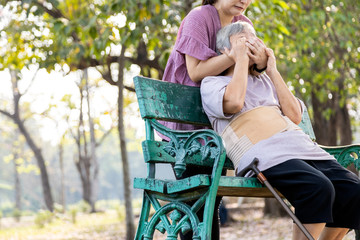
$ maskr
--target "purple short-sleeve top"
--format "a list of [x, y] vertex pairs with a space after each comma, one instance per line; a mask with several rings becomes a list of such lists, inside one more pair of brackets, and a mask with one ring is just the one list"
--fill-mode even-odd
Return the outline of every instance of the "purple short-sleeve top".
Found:
[[[200, 86], [200, 82], [196, 83], [191, 80], [188, 74], [185, 61], [185, 56], [186, 54], [201, 60], [206, 60], [217, 55], [216, 51], [216, 34], [219, 29], [220, 31], [221, 25], [219, 15], [216, 8], [211, 5], [203, 5], [193, 9], [183, 20], [178, 31], [177, 39], [171, 54], [170, 55], [164, 72], [163, 81], [192, 86]], [[198, 129], [204, 127], [197, 127], [192, 125], [166, 122], [161, 123], [172, 129], [181, 130], [189, 130]], [[234, 17], [233, 22], [239, 21], [246, 21], [252, 25], [252, 22], [248, 18], [243, 15]]]

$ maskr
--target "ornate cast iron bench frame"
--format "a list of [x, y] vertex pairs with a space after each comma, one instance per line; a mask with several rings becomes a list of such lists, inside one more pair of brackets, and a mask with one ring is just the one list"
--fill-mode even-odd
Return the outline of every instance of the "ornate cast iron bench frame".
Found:
[[[223, 169], [234, 169], [231, 161], [227, 159], [222, 140], [213, 130], [207, 129], [191, 131], [175, 131], [167, 128], [160, 124], [158, 120], [181, 122], [210, 127], [210, 123], [202, 108], [199, 88], [164, 82], [138, 76], [134, 80], [141, 116], [145, 120], [146, 134], [146, 139], [142, 144], [144, 159], [147, 164], [147, 178], [134, 178], [134, 188], [143, 189], [143, 202], [135, 240], [148, 240], [153, 239], [154, 230], [159, 230], [162, 234], [167, 233], [167, 240], [175, 240], [180, 232], [193, 231], [193, 239], [210, 240], [211, 236], [212, 221], [216, 196], [270, 197], [272, 197], [270, 191], [266, 188], [255, 178], [230, 177], [221, 175]], [[155, 175], [157, 164], [173, 164], [176, 176], [180, 177], [187, 167], [193, 165], [208, 167], [212, 167], [212, 173], [208, 175], [201, 174], [179, 180], [158, 179]], [[360, 144], [338, 147], [322, 147], [331, 154], [345, 167], [355, 163], [355, 168], [360, 169]], [[306, 111], [300, 126], [314, 141], [315, 138], [309, 117]], [[154, 130], [168, 137], [170, 142], [155, 141]], [[200, 221], [196, 213], [203, 206], [205, 206], [203, 221]], [[149, 214], [151, 207], [155, 210], [154, 215]], [[359, 240], [359, 232], [355, 238]], [[189, 201], [195, 202], [189, 206]]]

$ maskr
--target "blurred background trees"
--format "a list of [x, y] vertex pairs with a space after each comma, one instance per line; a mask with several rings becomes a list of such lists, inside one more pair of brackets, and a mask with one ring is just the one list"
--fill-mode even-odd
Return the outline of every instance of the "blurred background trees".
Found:
[[[132, 85], [132, 76], [138, 74], [161, 79], [168, 56], [175, 41], [178, 28], [182, 19], [193, 7], [200, 5], [202, 1], [134, 0], [88, 1], [68, 0], [0, 0], [0, 68], [7, 77], [0, 80], [2, 85], [6, 82], [13, 94], [0, 94], [0, 119], [3, 124], [1, 142], [6, 142], [6, 147], [0, 147], [0, 154], [7, 163], [0, 161], [2, 174], [0, 179], [1, 199], [14, 199], [10, 196], [24, 182], [21, 197], [31, 199], [24, 208], [39, 208], [43, 206], [52, 211], [54, 202], [66, 203], [82, 198], [89, 203], [94, 212], [96, 199], [122, 198], [126, 203], [127, 239], [133, 239], [134, 229], [132, 205], [131, 180], [136, 174], [145, 175], [140, 171], [145, 168], [138, 149], [131, 149], [137, 138], [136, 129], [132, 129], [137, 110]], [[359, 79], [360, 61], [360, 6], [349, 0], [339, 1], [322, 0], [318, 1], [295, 0], [290, 2], [279, 0], [254, 0], [246, 14], [253, 22], [258, 35], [275, 51], [278, 61], [278, 66], [289, 86], [306, 104], [310, 110], [318, 143], [327, 145], [350, 144], [357, 133], [360, 119], [359, 99], [360, 83]], [[44, 69], [50, 73], [61, 73], [66, 81], [73, 81], [70, 89], [60, 97], [47, 99], [40, 110], [32, 107], [41, 96], [28, 96], [35, 88], [29, 79], [29, 75], [35, 75], [34, 82], [45, 76]], [[26, 142], [23, 151], [31, 151], [33, 160], [19, 161], [17, 147], [13, 144], [21, 135]], [[37, 166], [31, 177], [20, 171], [4, 172], [10, 165], [11, 160], [15, 169], [22, 165]], [[49, 125], [58, 130], [51, 141], [45, 142], [42, 131]], [[36, 171], [40, 172], [42, 189], [33, 184], [33, 191], [27, 191], [25, 185], [37, 178]], [[116, 96], [104, 107], [105, 96], [99, 98], [100, 94]], [[17, 130], [20, 136], [12, 136]]]

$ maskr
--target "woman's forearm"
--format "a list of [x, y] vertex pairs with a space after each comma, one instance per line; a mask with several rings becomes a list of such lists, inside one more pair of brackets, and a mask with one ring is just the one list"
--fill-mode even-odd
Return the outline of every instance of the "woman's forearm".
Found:
[[234, 114], [240, 112], [244, 105], [247, 86], [248, 74], [248, 68], [243, 66], [248, 66], [248, 59], [244, 58], [236, 62], [233, 74], [232, 79], [226, 87], [223, 99], [223, 109], [224, 113], [230, 114]]
[[209, 76], [216, 76], [220, 74], [234, 64], [234, 61], [225, 54], [221, 54], [221, 55], [213, 57], [207, 60], [199, 60], [191, 56], [187, 55], [185, 57], [186, 61], [186, 65], [189, 76], [192, 81], [197, 82], [201, 81], [204, 77]]
[[300, 124], [302, 117], [301, 110], [301, 106], [299, 102], [289, 89], [285, 82], [284, 81], [281, 75], [278, 71], [275, 71], [268, 74], [273, 83], [277, 92], [277, 93], [282, 111], [286, 116], [296, 124]]

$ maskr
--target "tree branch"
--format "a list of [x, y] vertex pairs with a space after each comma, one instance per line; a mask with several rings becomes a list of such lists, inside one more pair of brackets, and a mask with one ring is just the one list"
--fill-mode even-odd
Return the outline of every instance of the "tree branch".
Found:
[[12, 119], [14, 119], [14, 115], [4, 110], [1, 110], [0, 108], [0, 113]]
[[[148, 66], [157, 70], [163, 73], [163, 69], [158, 62], [159, 56], [156, 57], [152, 60], [147, 59], [139, 61], [138, 62], [137, 58], [127, 57], [125, 55], [124, 59], [129, 62], [140, 66]], [[105, 63], [96, 59], [82, 59], [78, 65], [74, 64], [70, 68], [75, 68], [81, 70], [91, 67], [103, 66]], [[119, 56], [109, 56], [107, 59], [107, 64], [112, 63], [117, 63], [118, 61]]]
[[111, 132], [111, 131], [116, 127], [112, 126], [111, 127], [108, 131], [104, 133], [100, 140], [98, 142], [97, 141], [95, 146], [96, 148], [100, 146], [105, 139]]
[[47, 8], [44, 4], [44, 1], [41, 2], [34, 0], [32, 2], [36, 5], [43, 9], [43, 10], [51, 16], [55, 18], [65, 18], [65, 17], [61, 12], [59, 9], [55, 8], [53, 4], [51, 2], [50, 4], [52, 5], [52, 9]]
[[36, 76], [39, 70], [39, 67], [34, 74], [30, 82], [30, 83], [26, 89], [25, 89], [24, 93], [20, 94], [22, 95], [25, 95], [31, 87], [34, 82]]

